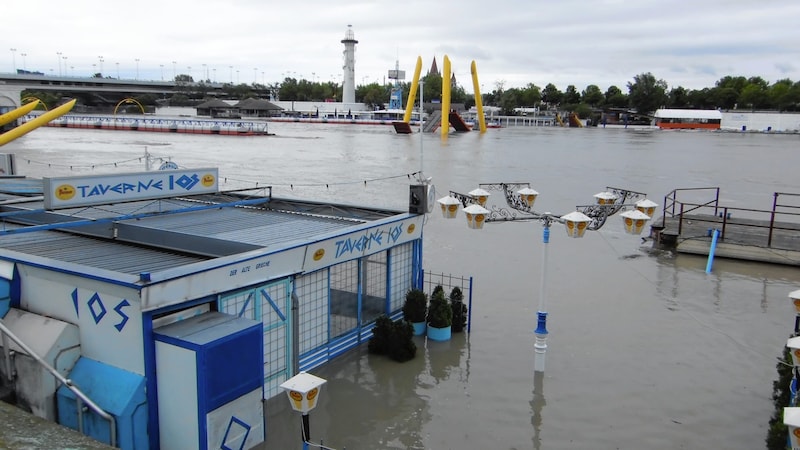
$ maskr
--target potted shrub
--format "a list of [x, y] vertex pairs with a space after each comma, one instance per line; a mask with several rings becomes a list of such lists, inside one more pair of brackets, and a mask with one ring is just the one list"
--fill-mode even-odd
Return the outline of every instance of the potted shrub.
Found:
[[406, 321], [393, 321], [385, 315], [381, 315], [376, 320], [375, 328], [373, 328], [373, 336], [368, 345], [368, 349], [370, 353], [387, 355], [392, 359], [399, 362], [407, 361], [414, 358], [416, 353], [416, 344], [412, 341], [413, 331], [413, 327]]
[[463, 300], [463, 291], [457, 286], [451, 290], [450, 296], [451, 308], [453, 312], [452, 327], [452, 332], [461, 332], [467, 327], [468, 309]]
[[427, 296], [422, 290], [416, 289], [412, 289], [407, 293], [403, 308], [403, 312], [405, 320], [411, 323], [414, 331], [414, 335], [424, 335], [426, 327], [426, 318], [428, 310], [428, 300]]
[[450, 303], [445, 296], [444, 290], [438, 285], [434, 290], [431, 297], [428, 312], [428, 322], [427, 335], [429, 339], [440, 341], [450, 340], [451, 335], [451, 329], [453, 314]]

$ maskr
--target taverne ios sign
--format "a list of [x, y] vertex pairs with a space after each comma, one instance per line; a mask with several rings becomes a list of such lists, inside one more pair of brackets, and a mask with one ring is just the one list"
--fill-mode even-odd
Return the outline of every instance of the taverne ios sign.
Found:
[[47, 210], [123, 202], [218, 192], [218, 168], [213, 168], [162, 171], [155, 171], [87, 176], [44, 178], [44, 206]]

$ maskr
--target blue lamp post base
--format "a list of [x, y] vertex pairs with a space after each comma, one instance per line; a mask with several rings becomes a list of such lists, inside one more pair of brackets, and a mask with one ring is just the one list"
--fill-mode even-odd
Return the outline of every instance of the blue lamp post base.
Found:
[[544, 372], [545, 368], [545, 356], [547, 348], [547, 337], [548, 333], [546, 326], [547, 313], [539, 310], [537, 313], [538, 318], [537, 327], [535, 331], [536, 338], [534, 346], [535, 353], [534, 366], [534, 370], [537, 372]]

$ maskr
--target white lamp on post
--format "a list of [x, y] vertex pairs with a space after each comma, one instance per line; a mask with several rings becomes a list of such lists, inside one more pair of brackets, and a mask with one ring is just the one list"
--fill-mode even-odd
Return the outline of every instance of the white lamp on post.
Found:
[[[642, 193], [610, 187], [605, 191], [594, 195], [597, 204], [576, 208], [580, 209], [564, 215], [556, 215], [549, 212], [538, 213], [533, 210], [533, 204], [540, 193], [530, 188], [528, 183], [485, 183], [466, 195], [451, 191], [449, 195], [438, 200], [445, 218], [451, 219], [456, 217], [458, 202], [463, 205], [469, 229], [482, 229], [484, 223], [524, 220], [539, 220], [543, 226], [543, 237], [542, 268], [535, 345], [534, 371], [544, 372], [548, 330], [546, 326], [547, 317], [546, 304], [547, 259], [550, 230], [550, 226], [555, 222], [564, 224], [568, 236], [575, 238], [583, 237], [587, 230], [598, 230], [606, 223], [606, 218], [631, 205], [624, 204], [626, 200], [646, 195]], [[640, 234], [658, 205], [646, 199], [637, 203], [636, 208], [621, 214], [626, 233]], [[507, 205], [510, 209], [492, 206], [490, 210], [485, 207], [491, 190], [499, 190], [504, 193]], [[638, 208], [640, 207], [648, 211], [649, 215]]]
[[302, 427], [303, 449], [306, 450], [310, 441], [310, 433], [309, 412], [316, 407], [319, 399], [320, 391], [322, 386], [327, 380], [313, 375], [306, 372], [301, 372], [280, 385], [280, 388], [285, 390], [291, 404], [292, 408], [302, 414]]

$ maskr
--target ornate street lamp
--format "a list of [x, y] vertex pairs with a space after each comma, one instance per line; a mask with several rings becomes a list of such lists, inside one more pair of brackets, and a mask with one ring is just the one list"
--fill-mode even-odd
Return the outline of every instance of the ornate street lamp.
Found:
[[[625, 202], [647, 195], [643, 193], [608, 186], [606, 191], [594, 195], [597, 204], [591, 205], [577, 206], [575, 211], [563, 215], [553, 214], [549, 212], [539, 213], [533, 210], [534, 202], [540, 193], [530, 188], [529, 183], [488, 183], [479, 185], [479, 188], [464, 194], [451, 191], [449, 195], [438, 200], [444, 217], [449, 219], [456, 218], [459, 203], [463, 206], [469, 228], [482, 229], [484, 223], [524, 220], [537, 220], [543, 224], [543, 237], [542, 268], [536, 334], [534, 368], [536, 372], [544, 372], [548, 332], [546, 326], [546, 299], [547, 261], [550, 226], [554, 223], [563, 223], [568, 236], [575, 238], [583, 237], [587, 230], [599, 230], [605, 223], [608, 217], [627, 208], [635, 208], [620, 214], [623, 219], [624, 230], [630, 234], [640, 234], [658, 205], [646, 199], [639, 201], [634, 206]], [[490, 191], [502, 191], [505, 197], [507, 208], [494, 206], [489, 209], [485, 208]]]

